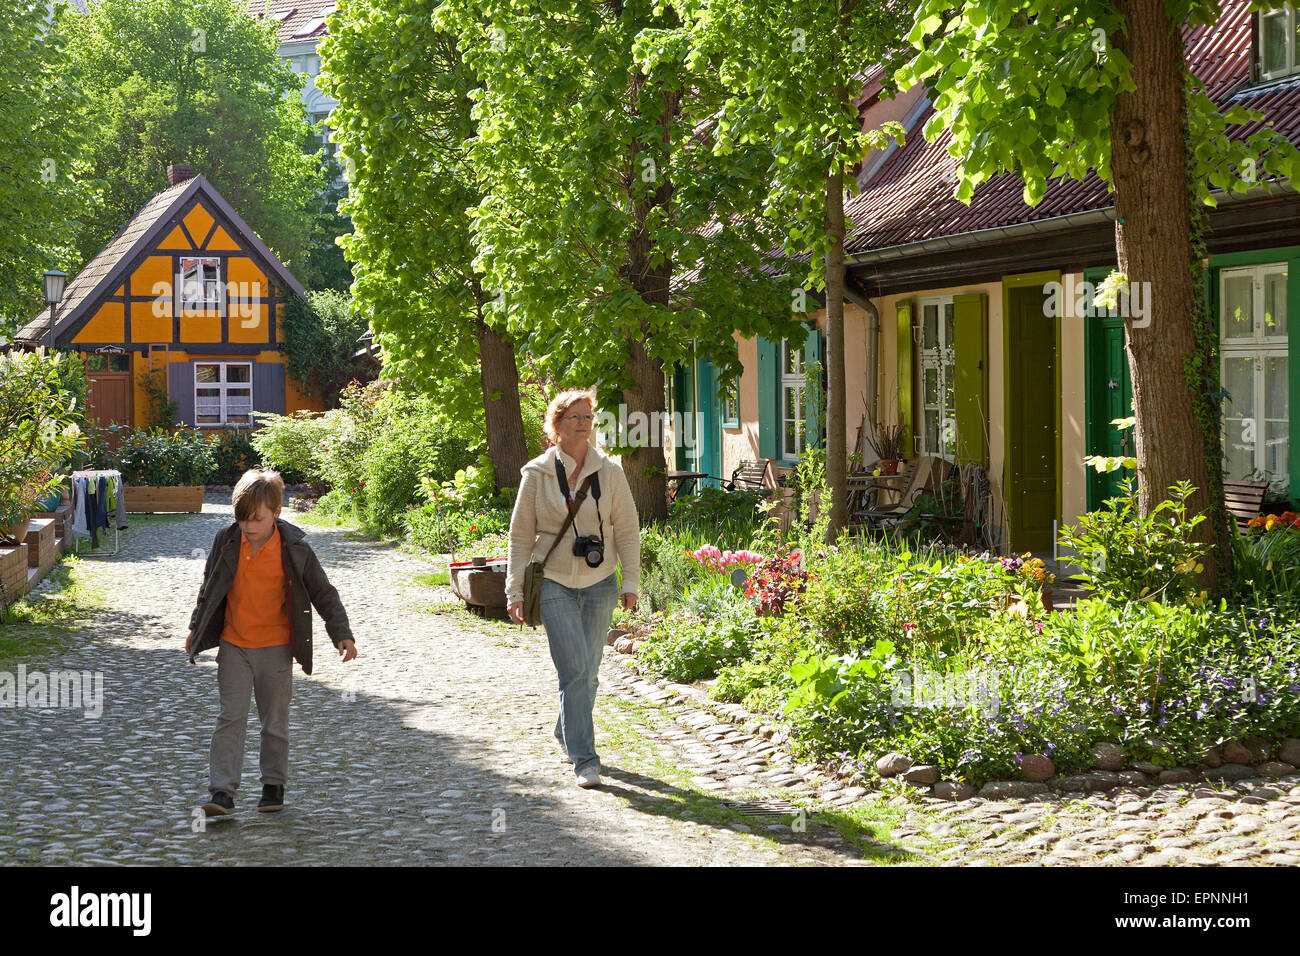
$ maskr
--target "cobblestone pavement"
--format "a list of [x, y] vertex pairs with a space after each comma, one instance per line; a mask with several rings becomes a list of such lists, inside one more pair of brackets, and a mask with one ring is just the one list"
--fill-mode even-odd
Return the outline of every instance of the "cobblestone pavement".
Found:
[[[557, 706], [554, 673], [542, 632], [471, 620], [437, 603], [442, 593], [414, 581], [433, 566], [388, 544], [359, 540], [342, 529], [303, 525], [349, 612], [361, 657], [345, 666], [334, 655], [318, 619], [316, 675], [296, 673], [290, 728], [291, 768], [284, 813], [257, 814], [256, 715], [251, 716], [239, 811], [196, 832], [191, 814], [206, 797], [207, 748], [218, 711], [212, 653], [189, 667], [181, 650], [207, 547], [231, 517], [228, 498], [210, 497], [202, 515], [135, 521], [118, 556], [84, 561], [77, 575], [100, 593], [102, 605], [51, 650], [0, 651], [0, 669], [99, 671], [105, 680], [103, 717], [89, 720], [79, 709], [0, 710], [0, 864], [555, 864], [833, 865], [890, 862], [928, 865], [1087, 864], [1300, 864], [1300, 777], [1240, 782], [1227, 789], [1168, 787], [1037, 801], [935, 803], [876, 795], [814, 778], [769, 739], [634, 676], [620, 657], [607, 651], [597, 709], [597, 740], [605, 770], [601, 791], [578, 790], [550, 735]], [[6, 627], [0, 639], [32, 637], [38, 628]]]

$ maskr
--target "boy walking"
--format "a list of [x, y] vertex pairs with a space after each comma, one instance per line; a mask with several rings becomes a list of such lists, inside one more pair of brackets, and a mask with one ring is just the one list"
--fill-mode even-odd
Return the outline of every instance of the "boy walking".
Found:
[[191, 664], [200, 652], [217, 646], [220, 715], [210, 749], [210, 799], [203, 809], [208, 817], [234, 813], [233, 795], [239, 787], [250, 698], [255, 697], [261, 726], [260, 767], [263, 789], [258, 811], [271, 812], [282, 809], [288, 766], [288, 711], [292, 688], [292, 663], [295, 658], [309, 676], [312, 671], [312, 604], [322, 614], [330, 638], [346, 662], [357, 656], [346, 612], [301, 529], [280, 520], [284, 484], [278, 472], [256, 469], [245, 472], [232, 493], [235, 523], [218, 533], [209, 554], [186, 645]]

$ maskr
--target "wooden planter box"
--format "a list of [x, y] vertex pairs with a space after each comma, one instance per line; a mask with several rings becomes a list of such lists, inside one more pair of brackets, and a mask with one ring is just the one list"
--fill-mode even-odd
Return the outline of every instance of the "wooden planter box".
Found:
[[490, 609], [504, 609], [507, 605], [505, 591], [506, 559], [496, 559], [481, 568], [459, 563], [448, 568], [452, 590], [468, 605]]
[[28, 588], [28, 546], [24, 543], [17, 546], [0, 546], [0, 604], [13, 603], [25, 594]]
[[198, 513], [202, 511], [204, 492], [204, 486], [165, 487], [157, 486], [128, 486], [124, 488], [126, 509], [127, 513], [152, 513], [169, 512]]

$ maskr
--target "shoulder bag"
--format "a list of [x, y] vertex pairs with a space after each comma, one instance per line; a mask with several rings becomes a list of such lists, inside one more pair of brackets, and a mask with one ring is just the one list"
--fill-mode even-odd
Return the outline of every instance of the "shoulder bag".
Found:
[[540, 597], [544, 575], [544, 567], [572, 523], [579, 507], [585, 499], [595, 473], [592, 474], [583, 483], [576, 495], [566, 518], [545, 557], [542, 561], [532, 560], [525, 569], [523, 589], [523, 614], [525, 622], [532, 627], [541, 625]]

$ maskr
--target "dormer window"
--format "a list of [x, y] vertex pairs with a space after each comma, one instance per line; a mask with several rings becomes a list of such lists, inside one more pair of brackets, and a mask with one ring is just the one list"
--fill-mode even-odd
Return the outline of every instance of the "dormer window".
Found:
[[1259, 75], [1261, 80], [1268, 81], [1300, 73], [1300, 19], [1294, 6], [1289, 3], [1276, 9], [1260, 12], [1258, 23], [1257, 42]]

